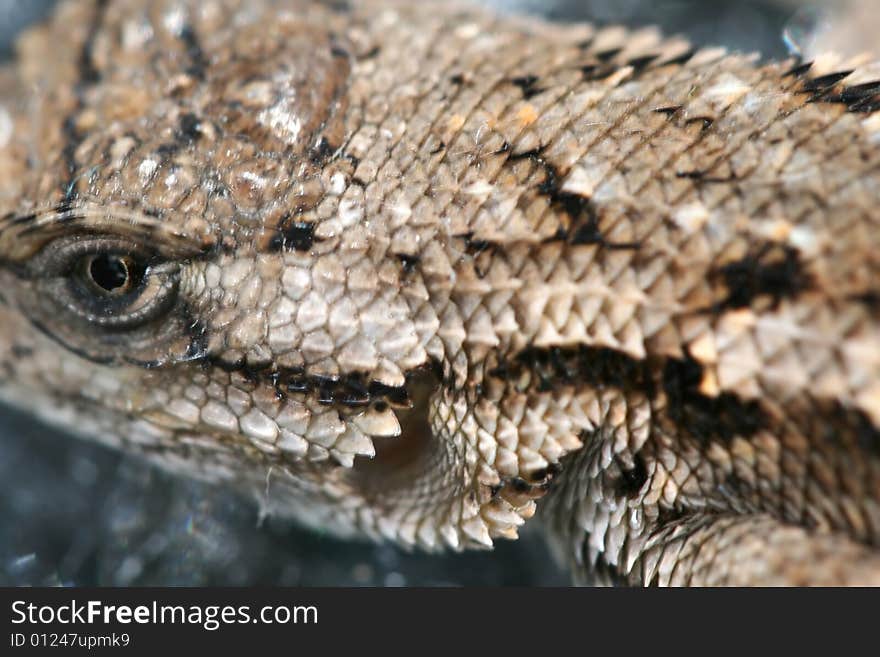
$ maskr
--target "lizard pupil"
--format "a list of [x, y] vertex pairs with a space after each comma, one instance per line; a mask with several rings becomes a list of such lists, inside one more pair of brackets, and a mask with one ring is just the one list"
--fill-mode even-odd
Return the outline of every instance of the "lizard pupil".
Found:
[[132, 275], [130, 264], [127, 259], [116, 255], [101, 254], [91, 259], [88, 268], [88, 275], [92, 282], [103, 292], [112, 294], [122, 292], [130, 287]]

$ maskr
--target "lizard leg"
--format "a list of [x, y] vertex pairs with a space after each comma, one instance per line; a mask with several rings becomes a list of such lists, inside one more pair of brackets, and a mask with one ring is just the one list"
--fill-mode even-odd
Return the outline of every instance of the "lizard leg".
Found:
[[669, 522], [650, 536], [627, 578], [632, 584], [670, 586], [876, 586], [880, 585], [880, 553], [839, 534], [818, 533], [799, 527], [787, 525], [768, 515], [695, 514]]
[[582, 452], [564, 462], [567, 472], [594, 472], [590, 478], [562, 476], [562, 484], [552, 493], [542, 511], [553, 545], [561, 559], [571, 565], [576, 581], [582, 584], [664, 586], [823, 586], [880, 585], [880, 552], [837, 531], [796, 526], [764, 512], [739, 512], [733, 508], [678, 511], [644, 504], [652, 486], [643, 455], [620, 454], [608, 461], [608, 439], [591, 441]]
[[651, 400], [631, 391], [608, 389], [596, 392], [604, 407], [621, 409], [615, 413], [604, 413], [598, 430], [582, 437], [585, 448], [563, 460], [563, 471], [541, 511], [554, 547], [582, 583], [677, 584], [684, 585], [867, 584], [880, 582], [880, 553], [877, 549], [877, 460], [872, 451], [875, 434], [860, 417], [817, 401], [790, 400], [784, 413], [776, 411], [771, 400], [764, 400], [767, 411], [761, 423], [747, 423], [731, 414], [750, 409], [722, 408], [720, 402], [684, 405], [679, 415], [672, 415], [672, 401], [658, 396]]

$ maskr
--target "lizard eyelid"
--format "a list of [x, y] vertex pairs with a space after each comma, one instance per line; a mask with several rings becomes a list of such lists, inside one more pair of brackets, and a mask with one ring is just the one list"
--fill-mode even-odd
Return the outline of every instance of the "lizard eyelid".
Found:
[[79, 235], [102, 235], [115, 236], [132, 244], [150, 245], [153, 250], [168, 260], [182, 260], [200, 257], [211, 251], [215, 245], [211, 235], [191, 235], [173, 228], [179, 223], [126, 208], [85, 205], [76, 208], [55, 207], [29, 213], [12, 214], [0, 218], [0, 264], [20, 266], [38, 255], [41, 250], [58, 238]]

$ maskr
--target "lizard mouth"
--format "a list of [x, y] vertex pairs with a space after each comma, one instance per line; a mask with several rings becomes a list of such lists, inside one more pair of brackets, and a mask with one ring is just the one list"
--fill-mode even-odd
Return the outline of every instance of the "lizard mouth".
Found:
[[[318, 524], [344, 535], [361, 535], [378, 541], [391, 539], [402, 545], [433, 551], [491, 547], [495, 538], [517, 539], [518, 528], [535, 513], [535, 501], [545, 494], [558, 471], [556, 458], [547, 469], [534, 470], [513, 455], [518, 443], [516, 425], [527, 411], [529, 395], [513, 390], [487, 390], [479, 386], [457, 386], [445, 376], [439, 362], [410, 370], [402, 387], [390, 387], [355, 374], [331, 380], [299, 370], [247, 370], [236, 364], [213, 362], [257, 394], [270, 396], [279, 407], [274, 416], [279, 427], [286, 423], [299, 434], [300, 451], [295, 460], [283, 458], [276, 462], [287, 471], [299, 502], [278, 510], [296, 515], [309, 525], [311, 516], [322, 518]], [[502, 399], [520, 399], [516, 408], [503, 409]], [[240, 423], [245, 434], [254, 423], [246, 414]]]
[[363, 501], [360, 517], [366, 533], [376, 538], [393, 539], [405, 545], [430, 550], [491, 547], [495, 538], [516, 539], [518, 528], [535, 513], [535, 500], [543, 496], [556, 472], [534, 473], [527, 478], [504, 476], [479, 445], [495, 439], [485, 431], [473, 430], [477, 401], [474, 390], [458, 390], [441, 379], [439, 367], [417, 369], [407, 377], [405, 389], [407, 404], [394, 409], [401, 429], [399, 437], [375, 441], [376, 453], [373, 459], [357, 459], [345, 479]]

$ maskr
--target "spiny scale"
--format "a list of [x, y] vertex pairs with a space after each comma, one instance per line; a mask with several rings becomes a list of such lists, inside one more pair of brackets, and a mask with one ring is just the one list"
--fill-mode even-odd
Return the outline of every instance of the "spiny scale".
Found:
[[[880, 269], [880, 62], [823, 56], [812, 62], [759, 63], [757, 57], [692, 47], [649, 30], [551, 24], [440, 3], [426, 10], [408, 2], [106, 0], [61, 3], [53, 20], [23, 36], [15, 66], [2, 73], [0, 117], [13, 126], [0, 151], [0, 397], [40, 416], [187, 474], [251, 491], [268, 511], [334, 532], [433, 550], [491, 546], [540, 511], [549, 537], [583, 579], [637, 583], [878, 583], [880, 577], [880, 334], [877, 280]], [[143, 275], [128, 295], [100, 296], [80, 258], [98, 255], [135, 262]]]

